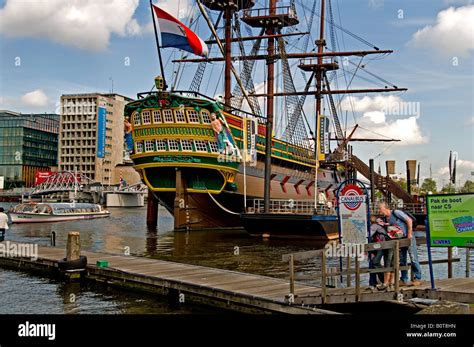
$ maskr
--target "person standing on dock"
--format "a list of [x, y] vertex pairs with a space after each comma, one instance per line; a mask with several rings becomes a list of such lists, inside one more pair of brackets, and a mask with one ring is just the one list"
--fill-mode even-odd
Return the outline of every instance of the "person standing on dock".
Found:
[[386, 217], [389, 224], [398, 226], [402, 229], [405, 236], [412, 241], [409, 247], [404, 247], [400, 249], [400, 266], [407, 266], [407, 255], [410, 254], [411, 268], [415, 279], [411, 285], [408, 280], [408, 270], [401, 270], [401, 286], [416, 285], [420, 285], [420, 282], [422, 274], [418, 254], [416, 240], [413, 233], [412, 221], [411, 218], [402, 211], [398, 210], [390, 210], [385, 202], [381, 202], [379, 206], [380, 213]]
[[0, 242], [4, 241], [4, 238], [6, 230], [8, 230], [8, 217], [4, 212], [4, 208], [2, 207], [0, 207]]

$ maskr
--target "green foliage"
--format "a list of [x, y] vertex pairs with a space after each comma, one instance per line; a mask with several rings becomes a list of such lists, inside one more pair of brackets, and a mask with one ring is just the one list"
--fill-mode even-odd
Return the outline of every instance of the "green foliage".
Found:
[[430, 178], [425, 178], [422, 184], [421, 189], [422, 191], [427, 193], [430, 192], [435, 193], [437, 192], [437, 188], [436, 181]]

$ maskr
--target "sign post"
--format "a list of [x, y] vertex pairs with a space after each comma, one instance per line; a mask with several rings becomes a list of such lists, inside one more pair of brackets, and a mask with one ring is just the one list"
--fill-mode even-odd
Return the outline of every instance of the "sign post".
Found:
[[464, 194], [429, 195], [426, 200], [427, 218], [426, 224], [427, 236], [427, 244], [429, 260], [431, 284], [433, 289], [435, 288], [432, 266], [431, 255], [431, 247], [463, 247], [470, 248], [474, 247], [474, 193], [467, 193]]
[[367, 244], [369, 237], [369, 230], [370, 226], [368, 202], [368, 193], [364, 184], [356, 179], [351, 179], [343, 182], [339, 187], [336, 193], [337, 195], [337, 207], [339, 223], [339, 235], [341, 243], [350, 243]]

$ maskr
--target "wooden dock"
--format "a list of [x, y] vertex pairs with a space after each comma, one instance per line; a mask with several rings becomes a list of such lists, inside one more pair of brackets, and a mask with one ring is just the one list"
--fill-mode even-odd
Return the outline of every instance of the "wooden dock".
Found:
[[[88, 279], [128, 289], [150, 292], [166, 296], [174, 302], [194, 302], [247, 313], [323, 314], [335, 314], [335, 312], [318, 308], [314, 305], [381, 301], [406, 300], [417, 297], [446, 300], [468, 303], [474, 303], [474, 278], [437, 280], [437, 290], [432, 291], [428, 282], [416, 287], [401, 287], [398, 293], [387, 291], [369, 291], [366, 286], [338, 288], [317, 287], [299, 282], [251, 274], [187, 264], [140, 257], [104, 253], [82, 252], [81, 254], [87, 256], [88, 264], [83, 274]], [[66, 249], [51, 247], [38, 247], [38, 256], [36, 260], [14, 257], [0, 257], [0, 266], [12, 267], [21, 270], [38, 270], [50, 274], [59, 273], [57, 266], [59, 260], [65, 257]], [[97, 260], [108, 260], [108, 268], [97, 267]]]
[[[89, 252], [80, 252], [87, 257], [88, 262], [86, 274], [87, 278], [108, 284], [135, 290], [141, 290], [167, 296], [179, 303], [181, 298], [185, 301], [207, 304], [227, 309], [250, 313], [321, 314], [335, 313], [330, 311], [307, 307], [291, 305], [286, 298], [289, 292], [289, 282], [285, 280], [262, 276], [200, 266], [152, 259], [140, 257]], [[57, 261], [65, 257], [66, 249], [51, 247], [38, 247], [38, 258], [34, 261], [26, 258], [8, 257], [0, 257], [0, 265], [12, 267], [23, 270], [37, 270], [47, 272], [57, 272]], [[297, 295], [303, 295], [312, 292], [317, 288], [302, 284], [297, 284], [295, 288]], [[109, 262], [109, 266], [105, 268], [100, 268], [95, 265], [98, 260], [105, 260]]]

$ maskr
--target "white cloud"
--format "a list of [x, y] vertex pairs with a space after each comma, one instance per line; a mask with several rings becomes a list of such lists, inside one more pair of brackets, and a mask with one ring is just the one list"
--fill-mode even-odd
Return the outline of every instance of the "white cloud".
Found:
[[130, 35], [135, 35], [141, 32], [140, 26], [136, 20], [132, 18], [134, 13], [138, 6], [140, 0], [110, 0], [106, 1], [86, 0], [37, 0], [33, 1], [7, 0], [6, 4], [0, 11], [0, 32], [11, 37], [30, 37], [45, 38], [58, 43], [93, 51], [100, 51], [106, 49], [112, 34], [123, 36]]
[[[398, 139], [402, 141], [394, 144], [403, 146], [427, 143], [430, 139], [423, 134], [418, 123], [419, 113], [419, 108], [409, 106], [416, 103], [405, 102], [399, 96], [378, 96], [372, 97], [366, 96], [362, 98], [349, 96], [344, 98], [341, 103], [342, 111], [352, 111], [364, 113], [357, 123], [363, 128], [357, 131], [357, 137], [364, 138], [383, 138], [373, 133], [382, 135], [388, 138]], [[403, 110], [408, 112], [392, 112], [395, 110], [399, 111]], [[401, 118], [398, 116], [404, 116], [407, 118]]]
[[193, 7], [190, 0], [179, 0], [181, 1], [173, 0], [163, 0], [154, 3], [159, 7], [177, 18], [181, 20], [190, 16], [191, 16]]
[[470, 117], [472, 118], [468, 121], [468, 124], [473, 125], [474, 125], [474, 117]]
[[26, 105], [28, 106], [39, 107], [43, 107], [47, 105], [48, 103], [48, 99], [46, 95], [42, 90], [39, 89], [25, 94], [21, 97], [21, 102]]
[[341, 105], [343, 111], [368, 112], [385, 110], [394, 108], [396, 104], [397, 105], [403, 103], [403, 101], [400, 97], [391, 95], [389, 96], [374, 96], [376, 97], [365, 96], [361, 98], [350, 96], [346, 97], [342, 100]]
[[452, 54], [464, 56], [474, 50], [474, 5], [468, 5], [456, 8], [451, 7], [438, 13], [435, 25], [426, 26], [415, 33], [408, 44], [414, 47], [426, 47], [435, 49], [445, 54]]

